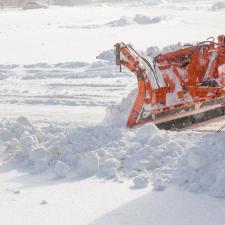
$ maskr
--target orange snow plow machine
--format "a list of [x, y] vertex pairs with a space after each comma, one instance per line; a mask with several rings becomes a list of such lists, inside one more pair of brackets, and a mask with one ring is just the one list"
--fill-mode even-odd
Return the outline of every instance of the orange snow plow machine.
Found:
[[148, 122], [152, 122], [161, 129], [179, 129], [217, 117], [225, 114], [225, 36], [221, 34], [216, 42], [212, 37], [195, 45], [190, 45], [169, 53], [156, 55], [153, 60], [147, 60], [146, 57], [136, 51], [130, 44], [118, 43], [115, 46], [116, 64], [120, 66], [124, 66], [136, 75], [138, 83], [138, 93], [128, 119], [127, 126], [131, 128], [136, 125], [140, 125]]

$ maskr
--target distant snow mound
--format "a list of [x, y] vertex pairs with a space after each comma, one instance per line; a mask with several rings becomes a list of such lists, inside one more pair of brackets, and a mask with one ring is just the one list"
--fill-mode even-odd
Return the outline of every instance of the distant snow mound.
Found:
[[152, 46], [148, 48], [147, 47], [146, 54], [146, 55], [153, 59], [156, 56], [160, 54], [164, 54], [169, 52], [178, 50], [182, 48], [183, 47], [181, 42], [176, 43], [178, 44], [174, 44], [166, 46], [161, 49], [160, 48], [156, 46]]
[[24, 10], [37, 9], [45, 9], [48, 7], [46, 5], [42, 5], [42, 4], [36, 2], [30, 1], [31, 2], [27, 2], [23, 7]]
[[123, 16], [118, 20], [116, 20], [106, 23], [105, 26], [114, 27], [121, 27], [125, 26], [130, 25], [132, 24], [132, 20], [130, 18]]
[[160, 23], [162, 20], [162, 18], [158, 16], [154, 17], [149, 17], [144, 15], [138, 14], [133, 18], [133, 21], [139, 24], [149, 24]]
[[159, 16], [150, 17], [140, 14], [136, 14], [136, 16], [132, 18], [133, 17], [129, 17], [123, 16], [116, 20], [111, 21], [104, 24], [89, 24], [81, 26], [60, 26], [60, 28], [66, 28], [75, 29], [79, 28], [88, 29], [95, 29], [105, 27], [109, 27], [113, 28], [118, 27], [123, 27], [131, 25], [137, 25], [137, 24], [141, 25], [154, 24], [162, 22], [163, 19], [167, 20], [171, 18], [167, 17], [163, 17]]
[[142, 0], [142, 2], [146, 5], [152, 5], [153, 6], [158, 5], [164, 3], [164, 1], [162, 0]]
[[219, 1], [215, 3], [214, 3], [210, 9], [210, 10], [214, 11], [225, 10], [225, 1]]
[[162, 20], [161, 16], [149, 17], [141, 14], [137, 14], [134, 18], [131, 18], [123, 16], [118, 20], [115, 20], [105, 24], [105, 26], [114, 27], [121, 27], [130, 25], [134, 24], [138, 24], [142, 25], [151, 24], [160, 23]]
[[98, 59], [111, 62], [115, 62], [115, 55], [113, 49], [109, 49], [111, 50], [107, 50], [102, 52], [97, 56], [96, 55], [96, 59]]

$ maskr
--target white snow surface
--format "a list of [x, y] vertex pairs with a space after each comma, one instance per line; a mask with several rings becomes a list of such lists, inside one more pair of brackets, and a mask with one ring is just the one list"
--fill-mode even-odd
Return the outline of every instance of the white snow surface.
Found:
[[163, 131], [150, 124], [132, 129], [126, 128], [126, 122], [136, 94], [136, 78], [126, 70], [120, 73], [114, 63], [113, 45], [117, 42], [131, 43], [138, 49], [147, 53], [149, 57], [181, 47], [181, 43], [189, 43], [204, 40], [208, 37], [222, 34], [224, 26], [223, 4], [216, 1], [151, 1], [147, 0], [140, 3], [104, 4], [70, 7], [56, 7], [27, 11], [7, 9], [0, 11], [0, 47], [2, 54], [0, 65], [0, 180], [0, 225], [47, 225], [51, 224], [64, 225], [136, 224], [141, 225], [151, 224], [164, 225], [192, 224], [201, 225], [224, 225], [225, 169], [225, 133], [215, 131], [224, 124], [224, 117], [180, 132]]

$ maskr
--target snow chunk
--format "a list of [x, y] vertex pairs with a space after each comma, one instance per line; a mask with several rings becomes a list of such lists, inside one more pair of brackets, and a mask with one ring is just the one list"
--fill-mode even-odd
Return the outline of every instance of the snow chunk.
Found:
[[22, 116], [20, 117], [15, 121], [22, 124], [23, 124], [23, 125], [32, 127], [32, 126], [29, 120], [25, 117]]
[[42, 147], [39, 147], [33, 150], [29, 153], [29, 156], [30, 160], [35, 161], [33, 162], [43, 160], [47, 160], [48, 156], [48, 152], [47, 152], [46, 148], [41, 146]]
[[166, 188], [165, 181], [162, 180], [164, 179], [159, 178], [155, 179], [155, 180], [153, 184], [154, 190], [157, 191], [162, 191]]
[[150, 163], [149, 160], [143, 159], [144, 160], [140, 160], [135, 163], [134, 164], [132, 167], [134, 169], [138, 171], [146, 170], [150, 169], [151, 165], [150, 167]]
[[108, 159], [104, 162], [103, 161], [102, 168], [102, 174], [107, 177], [110, 178], [114, 177], [115, 175], [116, 177], [117, 171], [121, 166], [121, 162], [118, 160], [114, 158], [110, 158]]
[[96, 175], [99, 170], [100, 166], [100, 158], [98, 154], [96, 152], [92, 151], [93, 152], [90, 152], [85, 155], [81, 155], [79, 162], [78, 160], [77, 168], [77, 172], [80, 176], [87, 177]]
[[35, 161], [34, 166], [34, 172], [36, 173], [40, 173], [46, 171], [48, 168], [48, 161], [46, 160], [40, 159], [39, 161]]
[[136, 129], [136, 140], [137, 140], [142, 143], [145, 143], [147, 141], [154, 135], [154, 136], [159, 134], [159, 129], [153, 124], [150, 123]]
[[21, 141], [22, 148], [24, 148], [24, 150], [30, 151], [34, 149], [37, 145], [37, 137], [33, 135], [29, 135], [29, 133], [24, 133], [22, 136], [20, 141]]
[[62, 178], [66, 177], [69, 172], [70, 168], [67, 164], [61, 161], [57, 161], [54, 168], [54, 172], [57, 178]]
[[138, 188], [143, 188], [147, 187], [148, 183], [148, 177], [145, 175], [140, 175], [138, 176], [133, 179], [134, 188], [140, 189]]
[[207, 192], [216, 197], [225, 197], [225, 160], [224, 145], [225, 147], [224, 135], [213, 137], [206, 134], [203, 139], [198, 142], [200, 143], [195, 143], [195, 146], [189, 149], [187, 153], [180, 159], [175, 177], [176, 182], [182, 189], [186, 189], [190, 191], [197, 192]]

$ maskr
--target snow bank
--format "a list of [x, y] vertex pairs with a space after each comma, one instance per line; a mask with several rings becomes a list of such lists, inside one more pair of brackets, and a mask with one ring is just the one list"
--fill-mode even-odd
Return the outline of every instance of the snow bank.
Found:
[[175, 179], [177, 184], [183, 189], [195, 192], [209, 192], [212, 196], [219, 197], [225, 197], [225, 153], [224, 149], [225, 143], [224, 134], [208, 134], [201, 137], [194, 147], [190, 148], [190, 149], [180, 160]]
[[4, 159], [19, 165], [27, 166], [28, 171], [39, 173], [47, 170], [52, 172], [56, 178], [64, 178], [75, 173], [78, 177], [83, 178], [93, 176], [116, 180], [127, 179], [133, 180], [132, 188], [142, 188], [147, 186], [150, 181], [153, 184], [154, 190], [159, 191], [163, 190], [170, 184], [176, 184], [182, 189], [197, 192], [206, 192], [216, 197], [225, 197], [225, 154], [224, 149], [225, 143], [224, 134], [204, 133], [200, 133], [191, 131], [179, 132], [171, 132], [160, 130], [153, 124], [147, 124], [144, 126], [133, 129], [127, 129], [125, 125], [127, 118], [127, 112], [130, 110], [128, 106], [135, 95], [135, 90], [128, 98], [123, 100], [119, 106], [115, 106], [108, 110], [109, 114], [102, 125], [91, 127], [59, 127], [53, 124], [44, 128], [38, 128], [32, 125], [27, 118], [21, 117], [16, 120], [2, 120], [0, 123], [0, 156], [4, 156]]
[[14, 121], [1, 120], [0, 129], [0, 142], [3, 147], [1, 151], [9, 160], [23, 165], [27, 165], [28, 169], [32, 168], [32, 171], [37, 173], [49, 170], [58, 178], [65, 178], [70, 172], [74, 172], [80, 177], [98, 176], [111, 179], [126, 178], [134, 179], [134, 185], [136, 188], [145, 187], [149, 181], [153, 182], [163, 175], [163, 179], [165, 187], [171, 178], [171, 174], [167, 174], [169, 167], [172, 171], [176, 166], [175, 159], [183, 150], [183, 141], [174, 143], [173, 138], [165, 131], [160, 131], [152, 124], [131, 130], [126, 128], [117, 122], [117, 126], [100, 126], [80, 128], [60, 128], [53, 125], [47, 128], [39, 129], [34, 127], [26, 118], [22, 117]]
[[128, 178], [133, 180], [134, 188], [139, 188], [146, 187], [149, 181], [155, 183], [155, 190], [160, 190], [168, 185], [172, 177], [173, 172], [176, 168], [177, 157], [181, 155], [185, 148], [187, 142], [183, 143], [183, 136], [174, 142], [173, 134], [163, 131], [159, 131], [152, 123], [135, 129], [127, 129], [125, 126], [130, 105], [137, 92], [133, 91], [119, 106], [115, 106], [108, 110], [108, 115], [103, 125], [92, 127], [75, 127], [63, 128], [53, 125], [41, 129], [33, 126], [26, 117], [21, 117], [14, 121], [2, 120], [0, 124], [0, 143], [2, 147], [0, 155], [4, 155], [9, 161], [13, 161], [17, 164], [27, 165], [28, 169], [32, 168], [32, 172], [39, 173], [48, 170], [52, 171], [56, 178], [64, 178], [73, 171], [81, 178], [92, 176], [98, 176], [110, 179], [115, 179]]
[[126, 122], [136, 94], [136, 89], [117, 106], [112, 106], [107, 109], [106, 117], [102, 125], [87, 127], [61, 127], [54, 124], [41, 128], [35, 127], [26, 117], [21, 117], [16, 120], [9, 120], [3, 119], [0, 123], [0, 156], [4, 156], [4, 160], [15, 163], [18, 166], [22, 165], [27, 167], [28, 171], [38, 173], [46, 171], [51, 171], [54, 176], [61, 179], [75, 173], [78, 177], [82, 178], [94, 176], [110, 179], [120, 180], [124, 178], [133, 180], [132, 188], [142, 188], [147, 186], [150, 181], [153, 184], [154, 190], [159, 191], [163, 190], [170, 184], [175, 184], [182, 189], [197, 192], [206, 192], [216, 197], [225, 197], [225, 154], [224, 149], [225, 143], [224, 134], [206, 133], [202, 133], [190, 131], [180, 132], [179, 133], [160, 130], [152, 123], [133, 129], [126, 128]]

